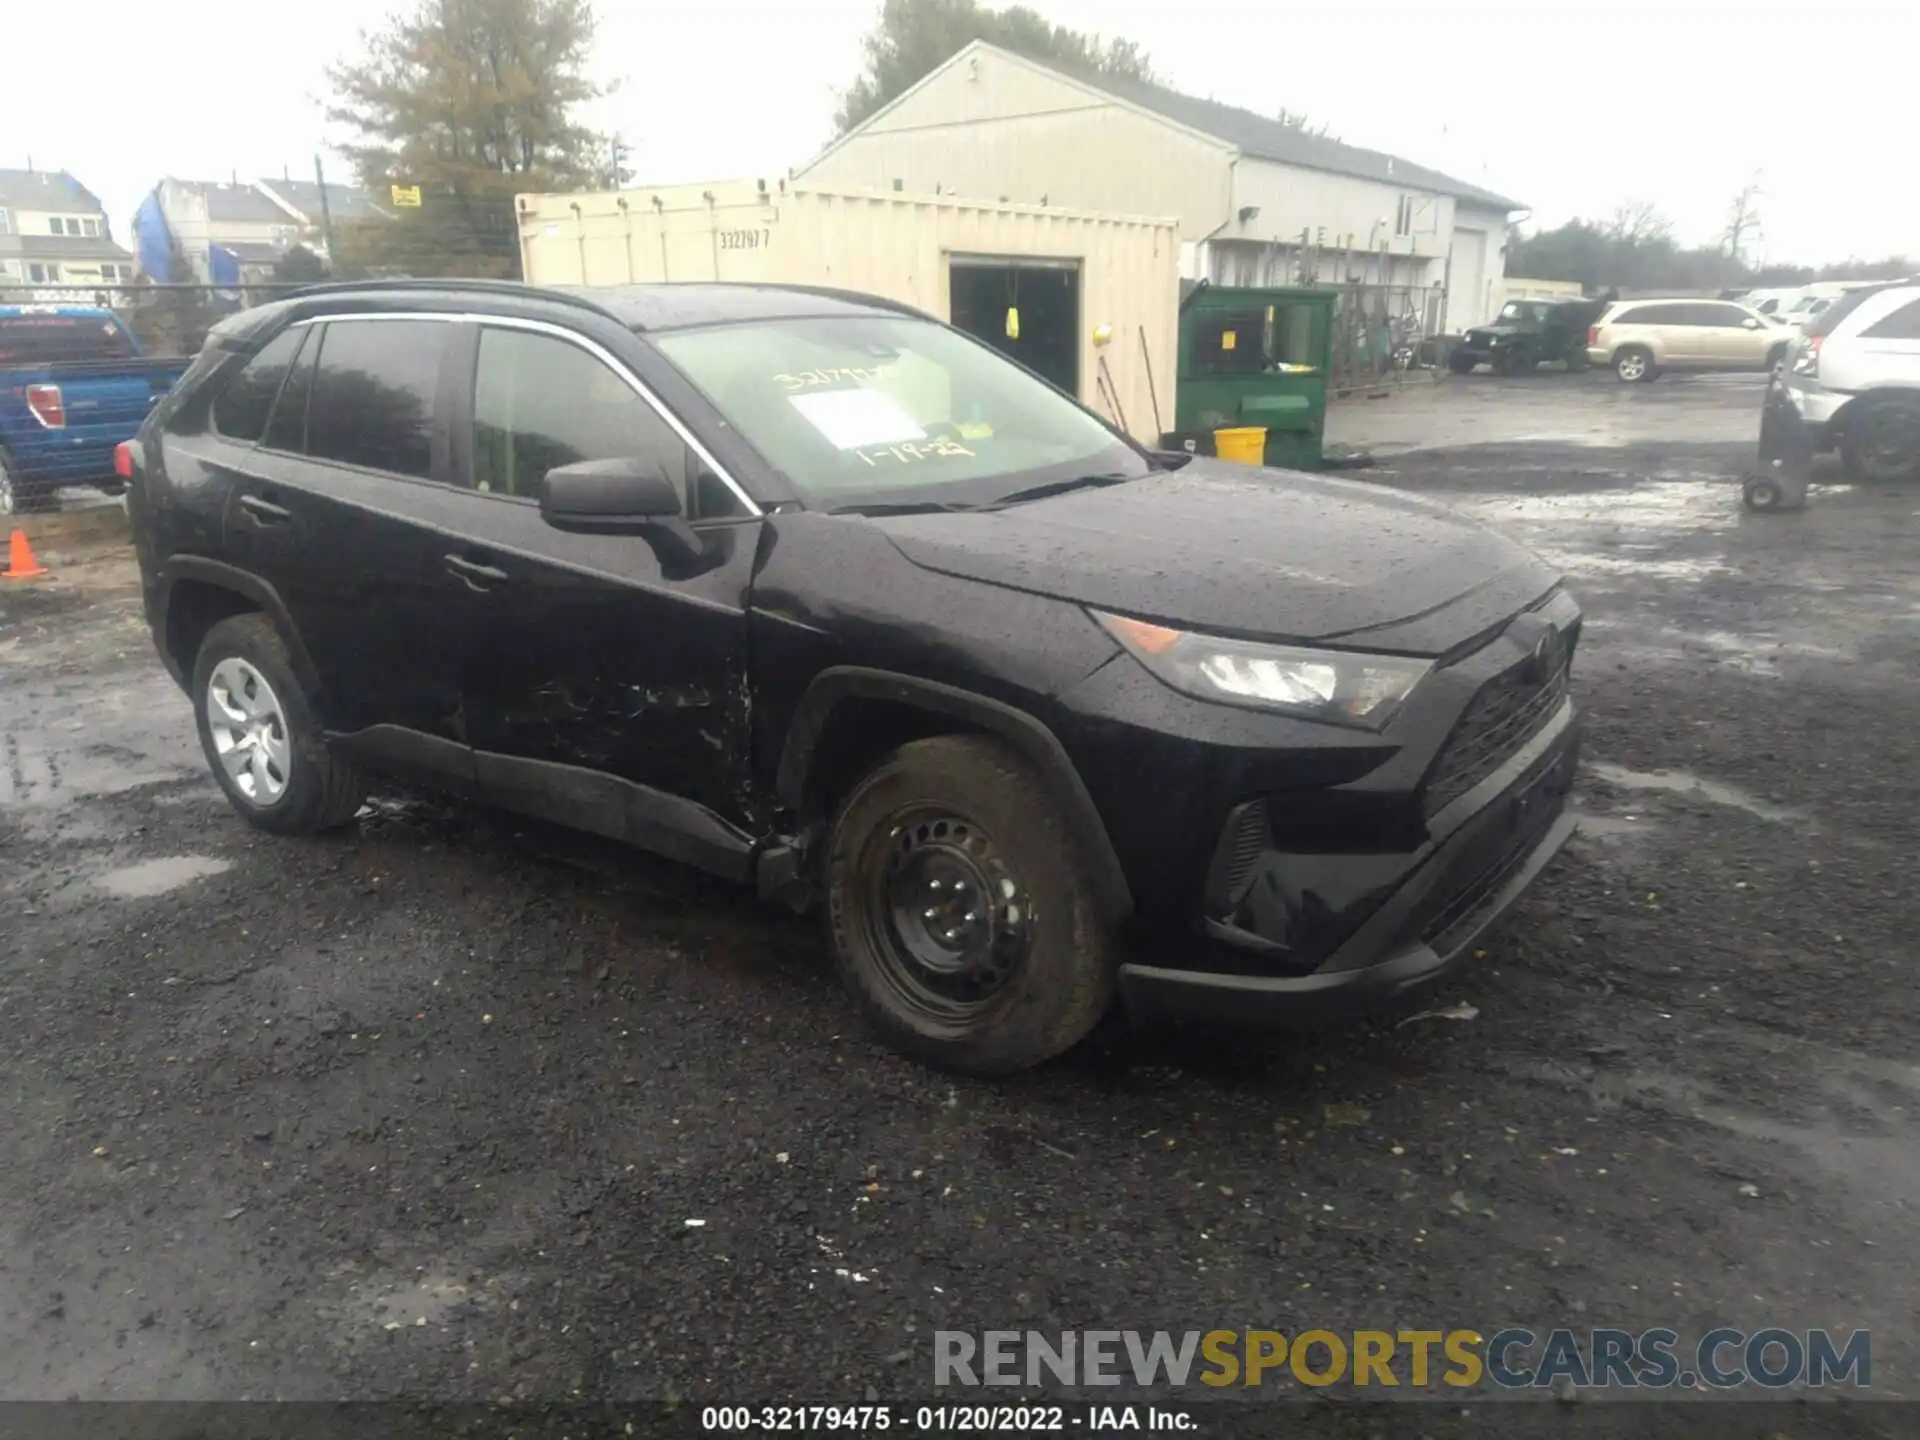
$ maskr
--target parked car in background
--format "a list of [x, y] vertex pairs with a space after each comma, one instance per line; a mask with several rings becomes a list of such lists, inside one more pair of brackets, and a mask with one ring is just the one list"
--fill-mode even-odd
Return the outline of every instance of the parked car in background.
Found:
[[1777, 314], [1784, 323], [1796, 329], [1803, 329], [1813, 320], [1847, 294], [1872, 286], [1877, 282], [1846, 281], [1842, 282], [1817, 282], [1801, 288], [1788, 302], [1784, 302]]
[[1786, 309], [1790, 308], [1802, 293], [1801, 287], [1755, 289], [1736, 296], [1724, 296], [1720, 298], [1732, 300], [1769, 319], [1780, 320]]
[[1545, 300], [1520, 298], [1508, 301], [1491, 324], [1469, 328], [1448, 355], [1449, 368], [1456, 374], [1465, 374], [1485, 363], [1501, 374], [1527, 374], [1541, 363], [1564, 362], [1571, 371], [1587, 369], [1586, 333], [1591, 322], [1610, 303], [1604, 299]]
[[1616, 302], [1597, 318], [1587, 336], [1587, 354], [1592, 364], [1610, 366], [1623, 382], [1649, 381], [1665, 370], [1768, 370], [1779, 364], [1792, 340], [1776, 325], [1741, 304], [1716, 300], [1659, 299]]
[[227, 320], [130, 448], [129, 510], [155, 647], [191, 702], [208, 765], [237, 812], [260, 830], [302, 835], [351, 822], [369, 770], [391, 771], [516, 811], [615, 837], [823, 911], [844, 983], [879, 1032], [906, 1052], [959, 1069], [998, 1073], [1045, 1061], [1088, 1034], [1118, 992], [1133, 1013], [1259, 1023], [1314, 1021], [1421, 990], [1456, 968], [1567, 840], [1580, 725], [1568, 688], [1581, 614], [1554, 567], [1481, 524], [1413, 494], [1148, 450], [985, 344], [904, 306], [844, 292], [692, 283], [561, 292], [496, 283], [419, 281], [318, 288]]
[[1810, 321], [1773, 384], [1814, 454], [1839, 449], [1848, 472], [1861, 479], [1886, 482], [1920, 478], [1920, 277], [1858, 288], [1834, 301]]
[[59, 305], [0, 305], [0, 514], [23, 512], [53, 504], [61, 486], [92, 485], [111, 491], [120, 488], [115, 472], [116, 447], [132, 437], [151, 410], [189, 366], [187, 360], [144, 358], [133, 335], [109, 309]]

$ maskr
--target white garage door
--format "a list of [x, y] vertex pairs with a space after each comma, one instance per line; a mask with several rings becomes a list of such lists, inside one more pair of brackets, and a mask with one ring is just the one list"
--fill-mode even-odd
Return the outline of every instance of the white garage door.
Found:
[[1485, 321], [1485, 283], [1484, 264], [1487, 234], [1484, 230], [1455, 227], [1450, 264], [1448, 331], [1457, 335], [1466, 328]]

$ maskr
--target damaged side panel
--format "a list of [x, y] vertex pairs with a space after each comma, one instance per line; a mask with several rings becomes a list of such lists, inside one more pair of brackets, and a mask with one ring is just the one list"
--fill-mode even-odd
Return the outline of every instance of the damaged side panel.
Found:
[[510, 575], [512, 582], [472, 598], [481, 618], [465, 668], [466, 729], [485, 774], [487, 754], [574, 767], [693, 802], [739, 833], [742, 844], [765, 832], [772, 812], [753, 781], [747, 600], [761, 521], [703, 526], [704, 555], [692, 562], [637, 535], [574, 535], [547, 526], [532, 507], [499, 506], [500, 523], [514, 525], [514, 553], [501, 552], [486, 562]]

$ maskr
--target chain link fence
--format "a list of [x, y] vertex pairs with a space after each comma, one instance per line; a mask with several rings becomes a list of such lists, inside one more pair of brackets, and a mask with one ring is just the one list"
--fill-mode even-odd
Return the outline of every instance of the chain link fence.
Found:
[[73, 285], [18, 284], [0, 280], [0, 305], [39, 307], [91, 307], [112, 310], [147, 355], [160, 358], [188, 358], [198, 353], [212, 327], [225, 317], [303, 287], [297, 282], [273, 282], [223, 286], [200, 284], [157, 284], [143, 280], [117, 285], [95, 284]]
[[1314, 287], [1333, 291], [1329, 385], [1331, 393], [1343, 393], [1430, 378], [1430, 372], [1444, 365], [1447, 345], [1444, 332], [1446, 290], [1439, 286], [1346, 284]]

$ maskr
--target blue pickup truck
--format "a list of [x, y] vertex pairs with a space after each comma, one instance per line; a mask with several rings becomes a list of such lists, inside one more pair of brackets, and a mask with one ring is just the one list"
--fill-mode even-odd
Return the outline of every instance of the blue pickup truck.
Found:
[[119, 443], [131, 440], [147, 414], [187, 369], [191, 360], [144, 357], [133, 335], [111, 310], [76, 305], [0, 305], [0, 515], [51, 506], [61, 487], [83, 485], [116, 490], [115, 453]]

